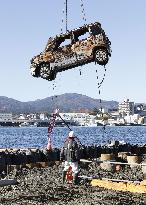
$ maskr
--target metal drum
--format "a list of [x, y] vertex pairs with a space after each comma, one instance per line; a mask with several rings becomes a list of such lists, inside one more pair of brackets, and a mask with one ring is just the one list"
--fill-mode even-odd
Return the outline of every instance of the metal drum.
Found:
[[130, 164], [131, 163], [130, 167], [133, 168], [137, 166], [137, 165], [132, 164], [132, 163], [136, 163], [140, 164], [142, 161], [142, 157], [141, 156], [133, 155], [129, 155], [131, 156], [127, 156], [127, 162]]
[[[101, 168], [107, 171], [111, 171], [111, 172], [115, 171], [115, 164], [105, 163], [104, 162], [100, 164]], [[112, 154], [101, 154], [100, 160], [103, 161], [109, 161], [110, 162], [115, 161], [115, 156]]]
[[122, 161], [127, 161], [127, 156], [131, 154], [128, 152], [119, 152], [118, 154], [118, 158]]

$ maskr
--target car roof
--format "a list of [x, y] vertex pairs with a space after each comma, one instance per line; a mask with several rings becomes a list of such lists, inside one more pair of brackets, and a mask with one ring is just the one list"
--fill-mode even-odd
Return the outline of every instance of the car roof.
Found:
[[85, 24], [81, 27], [65, 32], [67, 33], [62, 33], [59, 35], [55, 35], [57, 36], [53, 38], [49, 38], [50, 40], [51, 41], [56, 39], [57, 38], [70, 38], [70, 35], [73, 33], [78, 35], [82, 35], [86, 32], [88, 32], [88, 29], [91, 27], [96, 26], [101, 27], [101, 24], [98, 22], [94, 22], [96, 23]]

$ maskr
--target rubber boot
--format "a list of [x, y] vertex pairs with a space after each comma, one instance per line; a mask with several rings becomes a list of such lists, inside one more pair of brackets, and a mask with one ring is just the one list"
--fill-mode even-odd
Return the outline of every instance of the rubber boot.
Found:
[[63, 171], [62, 174], [62, 183], [64, 184], [67, 171]]
[[76, 174], [73, 174], [73, 184], [76, 185], [78, 184], [78, 173], [74, 173]]

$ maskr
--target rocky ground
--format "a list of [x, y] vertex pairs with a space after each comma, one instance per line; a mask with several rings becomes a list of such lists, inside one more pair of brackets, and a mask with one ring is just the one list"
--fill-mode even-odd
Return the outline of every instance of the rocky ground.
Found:
[[[31, 171], [25, 168], [17, 173], [17, 178], [20, 184], [15, 186], [0, 187], [0, 205], [62, 205], [72, 205], [76, 204], [81, 205], [112, 205], [146, 205], [146, 195], [142, 194], [135, 194], [128, 192], [113, 191], [102, 188], [95, 187], [91, 187], [90, 181], [83, 179], [80, 182], [78, 186], [72, 185], [70, 184], [62, 185], [61, 180], [62, 165], [58, 163], [50, 167], [38, 169], [39, 168], [33, 168]], [[108, 172], [103, 171], [97, 164], [93, 163], [88, 165], [81, 164], [81, 171], [80, 175], [86, 175], [91, 176], [91, 175], [103, 177], [116, 178], [134, 180], [142, 180], [143, 176], [140, 168], [136, 168], [130, 169], [129, 167], [123, 168], [123, 170], [119, 172], [114, 173]], [[13, 178], [14, 173], [11, 173]]]

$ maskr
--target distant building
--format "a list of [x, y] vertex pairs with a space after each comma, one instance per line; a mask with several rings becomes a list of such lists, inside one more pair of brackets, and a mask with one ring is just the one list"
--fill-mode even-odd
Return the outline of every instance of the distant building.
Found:
[[40, 116], [40, 120], [44, 120], [42, 121], [47, 120], [48, 120], [48, 118], [46, 114], [47, 113], [41, 113]]
[[65, 120], [71, 120], [75, 122], [77, 122], [81, 125], [85, 125], [86, 122], [89, 115], [90, 114], [82, 113], [59, 113], [61, 117]]
[[119, 118], [119, 112], [117, 111], [113, 111], [109, 113], [111, 114], [110, 115], [112, 119], [117, 120], [115, 119]]
[[123, 117], [129, 115], [133, 115], [134, 113], [134, 102], [130, 102], [129, 99], [124, 100], [123, 102], [119, 103], [119, 116], [120, 114], [122, 118]]
[[0, 113], [0, 121], [12, 121], [12, 113]]
[[107, 113], [109, 111], [108, 108], [99, 108], [99, 112], [100, 111], [103, 113]]
[[20, 116], [16, 119], [21, 120], [23, 120], [21, 121], [26, 120], [26, 116], [24, 114], [20, 114]]

